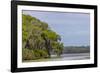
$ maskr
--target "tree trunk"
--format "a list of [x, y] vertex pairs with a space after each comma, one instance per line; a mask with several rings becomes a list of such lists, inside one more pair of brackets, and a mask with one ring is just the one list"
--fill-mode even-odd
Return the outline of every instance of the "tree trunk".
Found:
[[51, 56], [50, 52], [51, 50], [50, 40], [49, 39], [44, 36], [46, 35], [41, 34], [43, 35], [41, 35], [45, 42], [45, 47], [49, 56], [50, 58]]
[[50, 46], [50, 41], [46, 39], [45, 40], [45, 46], [47, 50], [49, 57], [51, 57], [50, 50], [51, 49]]

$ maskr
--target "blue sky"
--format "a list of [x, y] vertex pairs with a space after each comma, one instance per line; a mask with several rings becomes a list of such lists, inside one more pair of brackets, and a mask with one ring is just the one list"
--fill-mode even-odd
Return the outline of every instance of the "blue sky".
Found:
[[37, 18], [37, 19], [41, 19], [40, 20], [45, 22], [48, 23], [52, 30], [53, 30], [59, 34], [60, 34], [61, 38], [62, 38], [61, 42], [63, 42], [65, 46], [85, 46], [90, 44], [90, 14], [79, 13], [75, 13], [69, 12], [71, 13], [63, 12], [51, 12], [37, 11], [33, 11], [23, 10], [23, 14], [30, 15]]

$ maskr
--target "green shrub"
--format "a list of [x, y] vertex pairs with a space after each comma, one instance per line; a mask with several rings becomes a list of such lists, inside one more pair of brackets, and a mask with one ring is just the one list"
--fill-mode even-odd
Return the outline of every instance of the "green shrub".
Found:
[[25, 60], [34, 60], [43, 58], [47, 58], [48, 56], [48, 55], [47, 51], [42, 49], [38, 49], [32, 50], [24, 48], [22, 51], [22, 59]]
[[39, 59], [40, 58], [40, 54], [38, 50], [35, 49], [34, 51], [33, 49], [35, 58], [33, 59]]
[[49, 57], [49, 56], [46, 50], [41, 49], [40, 51], [39, 49], [39, 53], [41, 57], [41, 58], [45, 58]]
[[22, 50], [22, 59], [25, 60], [32, 60], [34, 58], [34, 54], [33, 51], [25, 48], [25, 49]]

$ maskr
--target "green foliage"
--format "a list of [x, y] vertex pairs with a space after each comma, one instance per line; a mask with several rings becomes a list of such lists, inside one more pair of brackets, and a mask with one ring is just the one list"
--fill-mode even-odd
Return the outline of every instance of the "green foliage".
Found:
[[64, 48], [63, 43], [56, 42], [52, 42], [52, 45], [54, 49], [54, 52], [57, 53], [57, 57], [58, 55], [59, 57], [62, 52], [63, 48]]
[[38, 19], [34, 17], [28, 16], [30, 15], [24, 15], [23, 13], [22, 18], [22, 38], [23, 52], [23, 56], [22, 54], [23, 60], [32, 60], [37, 59], [50, 57], [51, 54], [50, 53], [54, 50], [56, 54], [60, 56], [61, 53], [63, 49], [63, 45], [60, 41], [61, 39], [60, 35], [57, 34], [57, 33], [50, 29], [50, 28], [47, 23], [43, 22]]
[[34, 57], [34, 51], [32, 50], [27, 49], [23, 49], [22, 52], [22, 59], [25, 60], [32, 60]]
[[32, 50], [25, 48], [24, 48], [22, 52], [22, 57], [23, 55], [22, 59], [25, 60], [33, 60], [43, 58], [47, 58], [48, 56], [48, 54], [46, 50], [42, 50], [38, 49]]
[[60, 37], [57, 33], [51, 30], [44, 30], [43, 33], [48, 39], [56, 41], [58, 40], [58, 37]]
[[44, 49], [45, 50], [41, 49], [37, 51], [39, 52], [41, 58], [47, 58], [48, 56], [48, 54], [46, 50]]

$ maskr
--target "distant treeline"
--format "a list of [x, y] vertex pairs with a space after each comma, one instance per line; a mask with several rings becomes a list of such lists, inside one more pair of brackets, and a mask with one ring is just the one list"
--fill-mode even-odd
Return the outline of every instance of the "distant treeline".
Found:
[[90, 46], [67, 46], [65, 47], [64, 48], [63, 53], [67, 53], [65, 54], [70, 53], [89, 53], [90, 51]]

